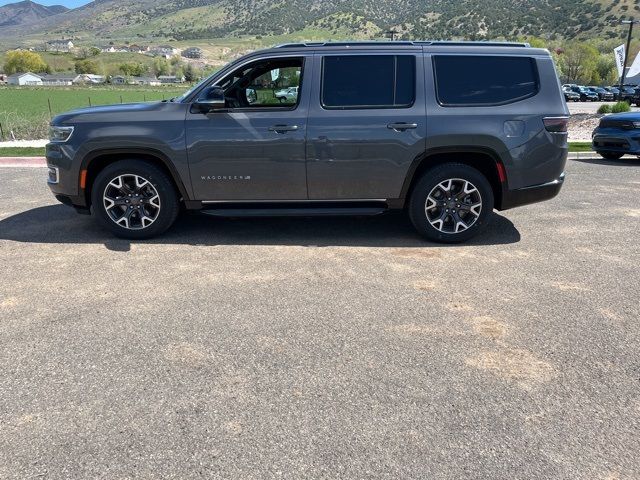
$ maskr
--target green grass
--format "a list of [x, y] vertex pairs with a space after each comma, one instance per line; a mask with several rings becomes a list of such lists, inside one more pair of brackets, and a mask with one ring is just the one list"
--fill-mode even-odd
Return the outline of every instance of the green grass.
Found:
[[9, 139], [12, 131], [16, 139], [37, 139], [46, 138], [50, 119], [57, 114], [74, 109], [88, 106], [160, 100], [167, 99], [181, 94], [189, 87], [185, 85], [181, 87], [150, 87], [146, 88], [137, 86], [115, 87], [106, 86], [82, 87], [0, 87], [0, 123], [5, 140]]
[[2, 147], [0, 150], [0, 157], [41, 157], [45, 155], [45, 148], [23, 147]]
[[569, 152], [573, 153], [578, 152], [588, 152], [592, 151], [592, 146], [591, 142], [569, 142]]

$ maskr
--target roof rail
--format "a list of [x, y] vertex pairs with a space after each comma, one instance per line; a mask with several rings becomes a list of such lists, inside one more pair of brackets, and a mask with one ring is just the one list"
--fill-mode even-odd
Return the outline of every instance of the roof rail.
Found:
[[361, 41], [339, 42], [312, 42], [288, 43], [275, 46], [274, 48], [292, 48], [315, 47], [322, 47], [331, 46], [335, 47], [364, 46], [456, 46], [479, 46], [502, 47], [530, 47], [530, 43], [518, 42], [503, 42], [481, 41], [428, 41]]

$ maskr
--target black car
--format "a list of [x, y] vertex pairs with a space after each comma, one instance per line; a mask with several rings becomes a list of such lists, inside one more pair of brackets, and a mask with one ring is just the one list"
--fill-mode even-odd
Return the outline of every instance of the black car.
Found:
[[635, 104], [636, 106], [640, 106], [640, 88], [636, 85], [624, 85], [621, 90], [618, 99], [621, 101], [625, 101], [630, 104]]
[[617, 100], [620, 92], [619, 88], [612, 86], [608, 86], [606, 87], [602, 87], [606, 90], [611, 93], [612, 93], [614, 101], [615, 100]]
[[614, 100], [614, 96], [613, 94], [602, 87], [592, 86], [590, 86], [586, 88], [588, 89], [588, 90], [597, 94], [600, 101], [612, 101]]
[[569, 88], [567, 87], [563, 87], [563, 94], [566, 102], [572, 101], [576, 102], [580, 101], [580, 95]]
[[589, 101], [598, 101], [599, 99], [598, 95], [594, 92], [592, 92], [583, 86], [574, 85], [569, 88], [580, 96], [580, 101], [584, 102]]

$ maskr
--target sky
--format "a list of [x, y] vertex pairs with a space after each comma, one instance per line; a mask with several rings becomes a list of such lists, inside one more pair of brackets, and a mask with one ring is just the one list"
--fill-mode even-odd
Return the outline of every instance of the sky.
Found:
[[[90, 0], [36, 0], [36, 3], [40, 3], [40, 4], [48, 6], [53, 5], [63, 5], [69, 8], [73, 8], [89, 3]], [[20, 0], [0, 0], [0, 6], [12, 3], [16, 3]]]

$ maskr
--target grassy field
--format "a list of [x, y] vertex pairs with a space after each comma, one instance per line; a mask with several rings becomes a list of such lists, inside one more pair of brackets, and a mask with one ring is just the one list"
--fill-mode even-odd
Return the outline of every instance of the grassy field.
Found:
[[16, 139], [35, 139], [46, 138], [50, 118], [58, 114], [70, 110], [91, 105], [102, 105], [167, 99], [180, 94], [189, 88], [187, 84], [180, 87], [85, 87], [41, 87], [0, 87], [0, 123], [5, 141], [11, 139], [11, 131]]

